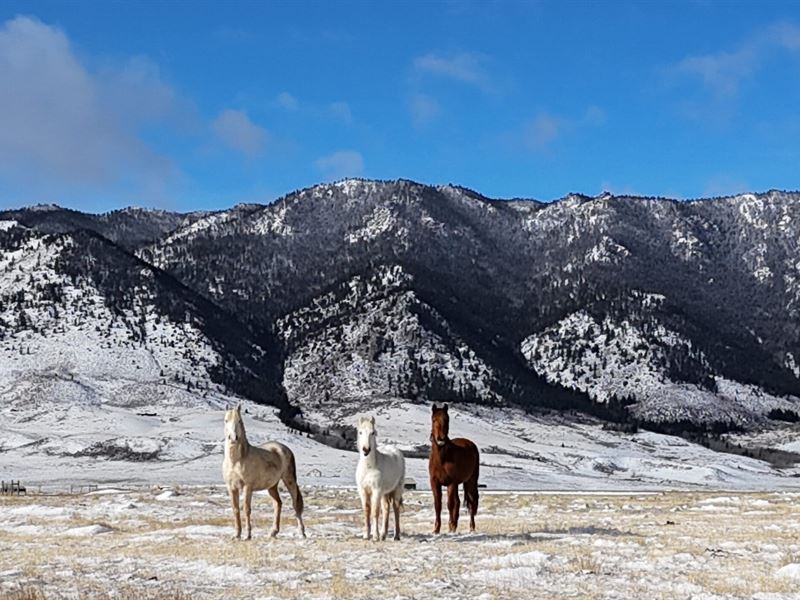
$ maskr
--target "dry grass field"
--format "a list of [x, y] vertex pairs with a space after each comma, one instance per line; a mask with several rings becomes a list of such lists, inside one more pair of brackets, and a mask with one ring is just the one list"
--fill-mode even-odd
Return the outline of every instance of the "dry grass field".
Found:
[[377, 543], [361, 540], [361, 515], [355, 490], [326, 488], [305, 489], [308, 539], [298, 539], [287, 496], [281, 534], [276, 540], [267, 538], [272, 507], [267, 496], [256, 496], [254, 540], [233, 542], [230, 512], [224, 491], [218, 488], [185, 488], [172, 491], [104, 491], [90, 495], [38, 496], [0, 499], [0, 599], [39, 600], [58, 598], [172, 599], [203, 598], [619, 598], [665, 599], [756, 598], [762, 599], [800, 598], [800, 493], [759, 493], [549, 494], [503, 492], [482, 494], [477, 534], [431, 536], [432, 514], [429, 492], [408, 492], [402, 518], [404, 533], [402, 541]]

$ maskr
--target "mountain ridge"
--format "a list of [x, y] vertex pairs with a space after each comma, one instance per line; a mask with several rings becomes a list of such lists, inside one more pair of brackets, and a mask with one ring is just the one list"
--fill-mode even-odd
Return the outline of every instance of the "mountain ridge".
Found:
[[[773, 411], [795, 411], [800, 391], [800, 251], [800, 193], [775, 191], [690, 201], [605, 194], [594, 197], [572, 194], [553, 202], [491, 199], [460, 185], [429, 186], [406, 180], [384, 181], [349, 179], [297, 190], [270, 204], [238, 205], [229, 209], [159, 222], [144, 210], [128, 229], [107, 220], [74, 219], [103, 235], [104, 226], [143, 261], [159, 268], [263, 336], [279, 357], [275, 373], [294, 408], [310, 409], [308, 393], [298, 391], [298, 380], [329, 381], [328, 387], [305, 384], [319, 396], [347, 388], [347, 397], [331, 397], [329, 410], [342, 415], [375, 398], [398, 397], [414, 401], [431, 398], [594, 410], [610, 418], [631, 418], [641, 422], [720, 421], [738, 427], [756, 427]], [[625, 393], [601, 382], [620, 375], [623, 361], [649, 375]], [[31, 227], [67, 227], [51, 209], [51, 221], [26, 217]], [[407, 292], [398, 291], [384, 274], [400, 269]], [[601, 374], [603, 362], [587, 359], [601, 349], [616, 371]], [[0, 220], [27, 222], [24, 210], [0, 213]], [[292, 341], [286, 330], [290, 323], [306, 337]], [[366, 380], [360, 398], [350, 393]], [[366, 334], [358, 322], [374, 324]], [[620, 345], [623, 337], [639, 349]], [[390, 386], [382, 379], [396, 371]], [[671, 400], [673, 393], [693, 401]], [[641, 299], [658, 296], [658, 304]], [[446, 348], [465, 348], [454, 355]]]

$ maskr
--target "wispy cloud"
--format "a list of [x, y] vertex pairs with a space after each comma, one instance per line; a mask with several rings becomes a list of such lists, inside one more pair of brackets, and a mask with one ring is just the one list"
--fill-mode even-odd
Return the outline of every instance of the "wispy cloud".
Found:
[[226, 109], [219, 114], [212, 124], [212, 128], [217, 137], [228, 147], [240, 153], [248, 159], [253, 159], [263, 154], [269, 137], [266, 130], [252, 122], [246, 113], [240, 110]]
[[140, 129], [155, 124], [173, 126], [182, 101], [176, 91], [162, 79], [157, 67], [144, 58], [134, 59], [120, 66], [109, 67], [100, 72], [90, 72], [75, 53], [68, 37], [62, 30], [30, 17], [17, 17], [0, 25], [0, 171], [0, 177], [7, 181], [38, 186], [45, 182], [49, 185], [99, 186], [134, 181], [147, 185], [156, 185], [177, 172], [174, 164], [142, 139]]
[[561, 117], [545, 112], [540, 112], [524, 126], [522, 136], [524, 145], [529, 149], [537, 151], [542, 151], [547, 149], [561, 135], [567, 122]]
[[297, 111], [299, 108], [299, 102], [293, 95], [285, 91], [280, 93], [276, 96], [275, 101], [276, 105], [288, 111]]
[[800, 50], [800, 27], [790, 22], [779, 22], [756, 31], [737, 47], [713, 53], [687, 56], [664, 70], [669, 82], [673, 83], [689, 80], [699, 81], [705, 90], [713, 94], [718, 98], [730, 98], [738, 93], [743, 82], [755, 76], [772, 55], [777, 52], [792, 52]]
[[459, 52], [450, 54], [430, 53], [414, 58], [412, 65], [416, 74], [440, 77], [476, 87], [487, 93], [494, 93], [498, 91], [498, 86], [491, 76], [489, 69], [489, 57], [483, 54], [472, 52]]
[[329, 104], [328, 109], [329, 113], [337, 120], [347, 125], [351, 125], [353, 121], [352, 112], [348, 103], [343, 101], [339, 101]]
[[556, 142], [566, 134], [582, 129], [598, 127], [604, 124], [606, 120], [606, 114], [601, 108], [594, 105], [589, 105], [582, 114], [576, 117], [569, 117], [552, 113], [547, 111], [540, 111], [530, 119], [524, 123], [521, 129], [521, 135], [517, 136], [524, 148], [534, 152], [543, 153], [551, 151]]
[[418, 129], [423, 128], [436, 119], [441, 113], [441, 108], [436, 99], [426, 94], [420, 93], [412, 95], [409, 100], [409, 109], [413, 126]]
[[755, 46], [748, 46], [733, 52], [723, 52], [712, 54], [686, 57], [671, 68], [671, 75], [679, 77], [686, 76], [700, 80], [705, 88], [721, 96], [728, 96], [736, 93], [742, 81], [753, 74], [758, 66], [761, 58]]
[[352, 150], [341, 150], [322, 157], [316, 160], [314, 164], [317, 170], [323, 174], [327, 179], [338, 179], [346, 177], [353, 177], [362, 175], [364, 170], [364, 161], [360, 152]]

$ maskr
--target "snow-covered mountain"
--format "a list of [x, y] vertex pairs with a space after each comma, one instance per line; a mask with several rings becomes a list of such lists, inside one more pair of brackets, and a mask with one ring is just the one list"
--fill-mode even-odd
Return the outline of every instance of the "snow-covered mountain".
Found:
[[[25, 209], [0, 216], [44, 232], [90, 229], [101, 236], [38, 237], [45, 248], [64, 238], [79, 246], [91, 239], [127, 256], [112, 240], [136, 252], [142, 268], [163, 277], [242, 327], [268, 358], [246, 367], [273, 386], [267, 402], [287, 393], [288, 401], [321, 423], [387, 399], [471, 401], [484, 404], [576, 408], [616, 419], [655, 423], [757, 426], [770, 416], [800, 415], [800, 194], [779, 192], [686, 202], [655, 198], [571, 195], [552, 204], [526, 200], [495, 201], [458, 186], [427, 186], [408, 181], [347, 180], [297, 191], [270, 205], [241, 205], [226, 211], [188, 215], [121, 210], [127, 218], [75, 214], [38, 220], [30, 215], [58, 211]], [[206, 339], [227, 360], [227, 351], [212, 332]], [[0, 270], [0, 287], [12, 276]], [[94, 319], [105, 330], [107, 315]], [[115, 281], [115, 268], [102, 281]]]
[[237, 393], [285, 407], [283, 392], [273, 384], [268, 355], [257, 336], [235, 318], [153, 266], [147, 264], [98, 234], [85, 230], [47, 235], [6, 220], [0, 227], [0, 396], [4, 402], [27, 410], [41, 402], [46, 407], [53, 399], [82, 406], [113, 405], [129, 408], [151, 408], [166, 404], [192, 405], [197, 396]]

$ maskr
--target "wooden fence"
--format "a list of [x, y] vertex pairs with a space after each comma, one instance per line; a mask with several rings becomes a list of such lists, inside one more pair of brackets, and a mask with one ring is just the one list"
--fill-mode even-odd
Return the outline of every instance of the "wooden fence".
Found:
[[24, 494], [27, 495], [27, 490], [25, 486], [22, 486], [20, 481], [12, 481], [14, 480], [8, 482], [4, 481], [0, 481], [0, 494], [5, 495], [20, 495]]

